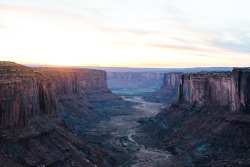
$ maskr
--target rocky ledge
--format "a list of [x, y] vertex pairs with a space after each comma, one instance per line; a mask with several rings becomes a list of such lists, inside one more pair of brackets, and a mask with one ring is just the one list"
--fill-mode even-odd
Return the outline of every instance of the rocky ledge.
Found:
[[47, 76], [41, 71], [36, 69], [27, 67], [11, 62], [0, 62], [0, 124], [0, 129], [3, 129], [15, 126], [22, 126], [28, 124], [29, 118], [46, 113], [56, 113], [56, 99], [51, 83], [51, 79]]
[[[82, 98], [94, 101], [111, 99], [116, 96], [111, 93], [107, 87], [105, 72], [101, 71], [82, 69], [63, 69], [33, 68], [24, 66], [11, 62], [0, 62], [0, 166], [75, 166], [79, 167], [86, 166], [94, 167], [99, 166], [114, 166], [115, 160], [106, 152], [102, 149], [92, 145], [79, 138], [76, 131], [72, 128], [57, 114], [60, 109], [69, 111], [76, 115], [80, 120], [85, 116], [91, 112], [88, 107], [92, 106]], [[63, 97], [72, 102], [68, 103], [59, 97]], [[64, 117], [71, 117], [71, 114]], [[74, 109], [75, 105], [79, 108]], [[58, 99], [63, 100], [60, 103]]]
[[83, 99], [89, 102], [93, 102], [110, 101], [118, 99], [118, 97], [109, 90], [107, 84], [107, 75], [105, 71], [99, 70], [90, 69], [78, 68], [43, 68], [43, 69], [46, 73], [52, 80], [52, 85], [57, 97], [65, 95], [73, 95], [71, 94], [77, 95]]

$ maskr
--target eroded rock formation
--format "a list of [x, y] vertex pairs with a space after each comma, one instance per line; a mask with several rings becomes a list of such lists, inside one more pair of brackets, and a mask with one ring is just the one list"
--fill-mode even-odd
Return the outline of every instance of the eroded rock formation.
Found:
[[116, 91], [116, 90], [133, 91], [141, 91], [154, 90], [161, 87], [164, 75], [163, 73], [149, 72], [109, 72], [108, 75], [108, 84], [109, 88]]
[[151, 102], [166, 103], [164, 104], [169, 105], [171, 104], [178, 99], [178, 88], [180, 81], [182, 73], [174, 72], [176, 73], [172, 72], [174, 73], [166, 73], [164, 76], [163, 83], [162, 87], [158, 90], [152, 93], [145, 97], [144, 96], [144, 100]]
[[250, 68], [234, 68], [232, 72], [232, 97], [231, 110], [235, 112], [239, 111], [246, 112], [250, 112]]
[[228, 105], [231, 101], [232, 92], [231, 87], [231, 73], [229, 72], [202, 72], [198, 73], [185, 74], [182, 76], [179, 90], [179, 100], [193, 104], [197, 106], [202, 106], [209, 103], [209, 104], [218, 105]]
[[205, 72], [186, 74], [182, 76], [179, 88], [179, 100], [182, 102], [186, 102], [193, 105], [198, 106], [202, 106], [210, 104], [211, 105], [215, 105], [224, 106], [229, 105], [231, 110], [235, 112], [239, 111], [248, 112], [250, 111], [249, 105], [250, 103], [250, 68], [234, 68], [232, 72]]
[[87, 101], [94, 102], [101, 101], [114, 100], [118, 98], [118, 97], [109, 90], [107, 84], [107, 75], [105, 71], [100, 70], [73, 68], [44, 68], [48, 76], [52, 79], [53, 87], [57, 96], [73, 94], [79, 95], [81, 98]]
[[21, 126], [26, 125], [31, 117], [42, 114], [47, 113], [56, 113], [56, 98], [52, 87], [50, 78], [45, 75], [42, 71], [20, 65], [10, 62], [0, 62], [0, 124], [0, 129], [16, 126]]
[[100, 166], [113, 166], [116, 162], [107, 152], [84, 141], [77, 134], [76, 130], [69, 126], [61, 117], [56, 114], [65, 111], [65, 118], [77, 117], [80, 123], [87, 114], [94, 113], [88, 108], [92, 105], [82, 99], [86, 96], [86, 100], [94, 101], [111, 99], [116, 96], [111, 93], [107, 88], [106, 75], [103, 71], [80, 69], [64, 69], [32, 68], [24, 66], [11, 62], [0, 62], [0, 166], [74, 166], [78, 167], [87, 166], [91, 167]]
[[[249, 157], [250, 151], [250, 119], [249, 110], [250, 68], [234, 68], [232, 72], [204, 72], [188, 74], [182, 74], [181, 81], [179, 88], [179, 99], [168, 108], [164, 109], [154, 117], [147, 120], [142, 120], [139, 132], [134, 139], [138, 142], [147, 146], [163, 148], [173, 153], [178, 160], [182, 160], [188, 166], [250, 166], [250, 161]], [[160, 144], [150, 145], [149, 139], [157, 140]]]

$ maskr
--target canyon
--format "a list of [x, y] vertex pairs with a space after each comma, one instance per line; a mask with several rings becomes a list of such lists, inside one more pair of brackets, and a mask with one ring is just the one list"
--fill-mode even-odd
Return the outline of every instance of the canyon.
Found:
[[234, 68], [232, 72], [205, 72], [182, 74], [179, 87], [178, 100], [168, 108], [163, 109], [160, 113], [153, 117], [140, 121], [141, 125], [137, 133], [134, 137], [134, 141], [149, 147], [160, 147], [142, 139], [146, 137], [156, 140], [164, 146], [159, 146], [169, 151], [181, 160], [186, 163], [186, 166], [249, 166], [250, 160], [248, 156], [250, 153], [250, 142], [249, 138], [250, 133], [249, 96], [249, 68]]
[[161, 87], [164, 75], [163, 73], [147, 72], [108, 72], [108, 84], [109, 88], [115, 92], [143, 92], [154, 91], [160, 88]]
[[[83, 68], [61, 67], [29, 67], [10, 62], [0, 62], [0, 166], [99, 166], [120, 166], [124, 167], [131, 166], [163, 167], [168, 166], [178, 167], [187, 166], [250, 166], [250, 160], [250, 120], [250, 68], [235, 68], [231, 71], [225, 71], [230, 68], [214, 68], [206, 69], [214, 72], [201, 72], [196, 69], [175, 69], [175, 72], [171, 71], [162, 72], [157, 71], [117, 72]], [[141, 94], [133, 94], [137, 91]], [[186, 73], [191, 71], [196, 73]], [[132, 92], [133, 96], [128, 96]]]
[[178, 99], [178, 90], [181, 77], [182, 73], [178, 72], [170, 72], [172, 73], [168, 73], [164, 74], [163, 83], [163, 84], [160, 89], [159, 89], [154, 92], [149, 94], [142, 98], [146, 101], [151, 102], [162, 103], [168, 106], [170, 105]]
[[[115, 160], [106, 151], [80, 139], [77, 135], [75, 129], [66, 124], [64, 119], [60, 116], [63, 111], [70, 113], [72, 108], [77, 109], [74, 114], [83, 117], [92, 113], [88, 107], [93, 107], [88, 101], [101, 101], [107, 99], [109, 100], [119, 98], [107, 89], [106, 73], [104, 71], [81, 69], [80, 70], [67, 68], [32, 68], [24, 66], [11, 62], [0, 62], [0, 90], [1, 94], [0, 103], [0, 123], [1, 127], [0, 136], [0, 161], [2, 166], [96, 166], [114, 166], [110, 164], [115, 164]], [[62, 105], [67, 105], [64, 98], [78, 102], [78, 104], [74, 103], [67, 108]], [[78, 108], [74, 108], [76, 104]]]

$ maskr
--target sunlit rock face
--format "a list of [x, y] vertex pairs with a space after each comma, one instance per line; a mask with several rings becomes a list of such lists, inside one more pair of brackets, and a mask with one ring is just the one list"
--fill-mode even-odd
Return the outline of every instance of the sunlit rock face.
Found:
[[77, 94], [83, 99], [87, 101], [104, 101], [117, 99], [118, 97], [109, 90], [107, 84], [107, 75], [105, 71], [99, 70], [87, 69], [65, 68], [44, 68], [48, 76], [52, 79], [53, 87], [57, 96], [71, 94]]
[[167, 105], [169, 105], [178, 99], [178, 86], [179, 86], [182, 73], [176, 72], [171, 72], [173, 73], [168, 73], [164, 74], [163, 83], [162, 87], [160, 89], [156, 91], [144, 98], [144, 100], [151, 102], [158, 102], [163, 103]]
[[0, 62], [0, 129], [4, 129], [9, 127], [26, 125], [31, 117], [42, 114], [47, 113], [56, 113], [56, 100], [54, 92], [51, 83], [51, 79], [44, 74], [43, 71], [33, 68], [26, 67], [12, 62]]
[[234, 68], [232, 72], [232, 101], [231, 110], [235, 112], [235, 111], [250, 112], [250, 68]]

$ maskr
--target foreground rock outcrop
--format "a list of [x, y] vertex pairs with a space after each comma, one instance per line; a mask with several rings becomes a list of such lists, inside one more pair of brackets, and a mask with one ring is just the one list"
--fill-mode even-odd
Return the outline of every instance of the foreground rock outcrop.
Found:
[[11, 62], [0, 62], [0, 166], [78, 166], [76, 167], [88, 166], [92, 167], [99, 166], [113, 166], [116, 162], [107, 152], [86, 142], [76, 135], [77, 131], [71, 127], [60, 117], [56, 114], [62, 115], [60, 111], [67, 111], [64, 118], [72, 117], [72, 114], [81, 121], [87, 114], [94, 113], [89, 108], [94, 107], [88, 101], [100, 101], [118, 98], [110, 92], [107, 87], [105, 72], [101, 71], [82, 69], [63, 69], [33, 68], [24, 66]]
[[[136, 141], [149, 147], [158, 147], [170, 151], [177, 159], [183, 161], [188, 166], [235, 166], [250, 166], [250, 159], [248, 155], [250, 154], [250, 126], [249, 103], [249, 93], [250, 83], [249, 75], [250, 73], [249, 68], [234, 68], [232, 72], [206, 72], [187, 74], [182, 74], [179, 90], [179, 100], [173, 103], [171, 107], [165, 109], [154, 117], [146, 120], [141, 120], [140, 133], [134, 137]], [[159, 144], [149, 144], [153, 142], [146, 141], [148, 138], [158, 141]]]
[[37, 70], [33, 68], [26, 67], [12, 62], [0, 62], [0, 124], [0, 129], [9, 128], [15, 126], [22, 126], [27, 124], [30, 118], [39, 115], [47, 113], [56, 113], [56, 98], [52, 87], [50, 78], [41, 71]]
[[144, 100], [150, 102], [163, 103], [166, 105], [170, 105], [175, 101], [178, 99], [178, 89], [182, 73], [174, 72], [176, 73], [172, 72], [174, 73], [166, 73], [164, 76], [163, 83], [162, 87], [158, 90], [148, 95], [143, 98]]

